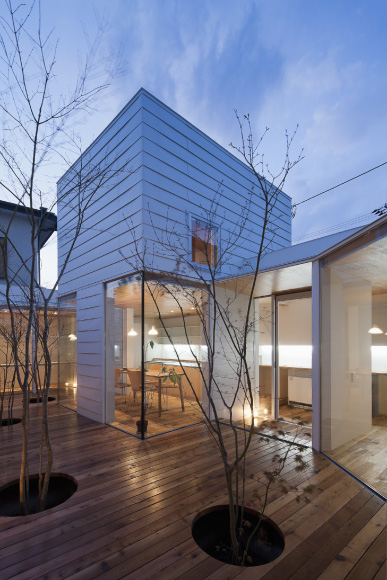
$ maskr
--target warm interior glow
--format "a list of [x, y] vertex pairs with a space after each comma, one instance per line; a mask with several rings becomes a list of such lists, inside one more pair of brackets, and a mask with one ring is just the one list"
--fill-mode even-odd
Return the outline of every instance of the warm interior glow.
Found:
[[373, 334], [383, 334], [383, 332], [377, 325], [373, 325], [368, 332], [368, 333]]
[[148, 331], [148, 335], [158, 335], [158, 331], [155, 329], [153, 325], [152, 324], [152, 328]]
[[68, 337], [70, 340], [71, 341], [76, 341], [77, 339], [76, 335], [72, 334], [69, 334]]
[[137, 336], [137, 332], [132, 328], [128, 333], [128, 336]]
[[264, 415], [267, 415], [268, 413], [268, 409], [265, 408], [264, 411]]

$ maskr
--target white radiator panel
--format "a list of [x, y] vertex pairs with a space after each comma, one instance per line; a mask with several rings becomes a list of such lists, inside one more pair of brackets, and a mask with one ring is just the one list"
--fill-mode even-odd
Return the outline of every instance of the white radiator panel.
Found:
[[289, 402], [302, 404], [307, 405], [312, 405], [312, 381], [311, 377], [295, 376], [288, 376], [288, 398]]

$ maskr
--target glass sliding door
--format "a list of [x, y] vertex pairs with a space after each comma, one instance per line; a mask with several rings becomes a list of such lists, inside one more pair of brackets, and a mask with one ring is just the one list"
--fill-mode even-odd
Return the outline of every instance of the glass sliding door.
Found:
[[310, 427], [312, 423], [312, 301], [310, 292], [305, 292], [277, 297], [277, 364], [276, 375], [277, 381], [278, 415], [281, 420], [297, 423], [301, 421]]
[[387, 251], [387, 238], [382, 229], [380, 236], [370, 237], [372, 242], [359, 248], [359, 244], [350, 245], [323, 261], [321, 273], [322, 318], [321, 341], [321, 441], [322, 451], [387, 498], [387, 490], [385, 467], [387, 456], [385, 443], [387, 434], [387, 276], [385, 267]]
[[[67, 296], [59, 298], [58, 311], [58, 392], [58, 403], [73, 410], [77, 410], [77, 301], [76, 294], [72, 294]], [[55, 356], [52, 357], [54, 362]]]

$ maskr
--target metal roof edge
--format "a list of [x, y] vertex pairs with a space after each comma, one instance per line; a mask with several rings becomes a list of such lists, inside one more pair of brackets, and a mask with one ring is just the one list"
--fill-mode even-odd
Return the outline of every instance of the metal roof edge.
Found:
[[376, 220], [360, 228], [356, 231], [351, 234], [346, 238], [335, 244], [314, 257], [312, 261], [316, 261], [321, 259], [333, 252], [359, 238], [376, 229], [385, 223], [387, 223], [387, 216], [382, 216]]

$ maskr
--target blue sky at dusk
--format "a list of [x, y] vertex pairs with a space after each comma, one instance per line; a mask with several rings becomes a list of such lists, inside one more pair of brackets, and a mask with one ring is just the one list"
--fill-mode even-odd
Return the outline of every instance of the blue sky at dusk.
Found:
[[[55, 28], [54, 33], [59, 39], [57, 70], [58, 87], [71, 86], [78, 57], [87, 50], [84, 29], [92, 39], [98, 18], [104, 22], [106, 28], [102, 49], [105, 54], [121, 53], [122, 74], [115, 78], [93, 114], [85, 118], [79, 129], [84, 145], [88, 145], [142, 86], [228, 149], [231, 141], [238, 144], [238, 129], [233, 111], [250, 114], [256, 134], [260, 134], [266, 126], [270, 128], [264, 148], [266, 157], [274, 171], [283, 160], [285, 128], [290, 132], [299, 124], [294, 155], [303, 147], [305, 158], [289, 177], [285, 190], [295, 203], [387, 161], [387, 70], [387, 3], [383, 0], [326, 0], [322, 2], [301, 0], [112, 0], [108, 3], [90, 0], [58, 2], [42, 0], [43, 25], [46, 29]], [[329, 228], [342, 224], [342, 229], [371, 221], [370, 212], [387, 202], [387, 165], [342, 187], [300, 206], [293, 222], [293, 236], [295, 243], [312, 232], [330, 232]], [[51, 242], [47, 254], [55, 248]]]

